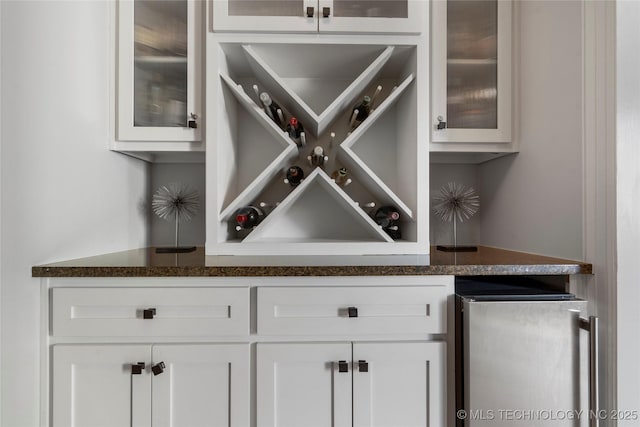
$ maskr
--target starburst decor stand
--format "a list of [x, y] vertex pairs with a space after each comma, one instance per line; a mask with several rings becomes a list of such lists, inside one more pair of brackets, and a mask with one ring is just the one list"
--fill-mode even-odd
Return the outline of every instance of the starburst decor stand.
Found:
[[477, 251], [477, 246], [458, 246], [457, 241], [457, 224], [458, 220], [462, 222], [471, 218], [479, 210], [479, 196], [475, 194], [475, 190], [471, 187], [467, 188], [460, 184], [450, 182], [441, 188], [439, 195], [433, 197], [434, 207], [434, 213], [444, 221], [453, 223], [453, 245], [437, 245], [436, 249], [441, 251], [450, 252], [472, 252]]
[[199, 207], [199, 197], [197, 192], [190, 189], [187, 185], [178, 183], [171, 183], [162, 186], [154, 193], [152, 200], [152, 206], [153, 210], [159, 217], [168, 221], [175, 220], [175, 247], [162, 247], [156, 248], [156, 253], [186, 253], [195, 251], [196, 246], [179, 246], [179, 223], [191, 220], [196, 213]]

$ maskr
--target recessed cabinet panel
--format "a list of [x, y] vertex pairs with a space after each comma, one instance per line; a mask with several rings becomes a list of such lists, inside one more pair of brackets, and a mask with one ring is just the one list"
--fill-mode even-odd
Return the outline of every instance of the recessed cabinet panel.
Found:
[[315, 287], [305, 288], [262, 287], [258, 289], [258, 315], [259, 333], [268, 335], [291, 334], [297, 335], [392, 334], [401, 331], [408, 333], [446, 333], [446, 304], [447, 286], [423, 287], [389, 287], [367, 288], [345, 287], [319, 288]]
[[445, 342], [401, 342], [367, 343], [355, 342], [353, 346], [354, 373], [353, 386], [354, 416], [353, 427], [385, 427], [392, 426], [415, 427], [446, 426], [446, 399], [440, 394], [446, 382], [444, 365], [445, 365]]
[[[351, 385], [351, 369], [343, 367], [351, 360], [351, 343], [258, 343], [257, 348], [256, 370], [257, 406], [257, 427], [291, 427], [350, 426], [352, 418]], [[340, 360], [345, 363], [339, 365]]]
[[52, 336], [135, 336], [139, 337], [160, 336], [216, 336], [247, 335], [249, 330], [249, 297], [247, 288], [164, 288], [158, 291], [142, 288], [54, 288], [52, 292]]
[[[214, 117], [211, 126], [214, 131], [208, 151], [208, 197], [217, 214], [208, 216], [207, 254], [231, 254], [362, 253], [379, 254], [402, 253], [428, 253], [426, 216], [419, 218], [419, 211], [426, 208], [418, 190], [421, 182], [426, 182], [426, 146], [419, 144], [424, 127], [419, 119], [420, 87], [417, 77], [422, 63], [416, 45], [289, 43], [212, 43], [207, 112]], [[237, 213], [249, 208], [258, 210], [256, 222], [246, 227], [237, 223]], [[399, 212], [392, 222], [384, 222], [375, 216], [381, 206]], [[286, 175], [292, 167], [304, 178], [293, 183]], [[294, 117], [301, 127], [294, 132], [290, 124]], [[272, 103], [268, 109], [261, 97]]]
[[166, 370], [153, 378], [152, 401], [152, 423], [153, 427], [220, 426], [242, 427], [250, 425], [249, 419], [250, 409], [249, 371], [249, 344], [167, 344], [153, 346], [153, 364], [163, 361]]
[[132, 0], [121, 0], [117, 2], [118, 12], [118, 61], [116, 115], [117, 140], [113, 148], [122, 151], [194, 151], [196, 145], [190, 143], [201, 141], [201, 130], [203, 126], [201, 85], [202, 45], [202, 2], [179, 0], [166, 1]]

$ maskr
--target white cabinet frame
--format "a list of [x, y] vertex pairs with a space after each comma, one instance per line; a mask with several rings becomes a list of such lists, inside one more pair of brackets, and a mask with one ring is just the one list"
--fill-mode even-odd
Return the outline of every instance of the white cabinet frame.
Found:
[[[334, 7], [333, 0], [303, 0], [301, 9], [297, 16], [237, 16], [229, 15], [229, 0], [211, 0], [211, 5], [213, 17], [213, 31], [232, 32], [274, 32], [285, 33], [290, 32], [325, 33], [369, 33], [373, 34], [390, 33], [419, 33], [423, 31], [422, 24], [425, 11], [428, 7], [428, 0], [407, 0], [407, 18], [353, 17], [335, 17], [333, 13]], [[323, 16], [323, 8], [329, 8], [330, 12], [328, 17]], [[313, 16], [307, 16], [307, 8], [313, 8]]]
[[[431, 50], [432, 94], [431, 129], [432, 140], [431, 151], [501, 151], [509, 148], [506, 144], [512, 142], [512, 10], [512, 2], [508, 0], [497, 0], [498, 45], [497, 50], [498, 59], [497, 76], [497, 124], [497, 129], [452, 129], [448, 128], [437, 130], [438, 116], [442, 117], [443, 121], [447, 121], [447, 0], [438, 0], [431, 3]], [[486, 143], [485, 149], [479, 146]]]
[[[180, 127], [162, 127], [134, 126], [134, 0], [119, 0], [117, 4], [117, 56], [116, 129], [116, 143], [114, 149], [123, 151], [140, 149], [150, 151], [154, 149], [161, 151], [173, 150], [178, 151], [183, 150], [188, 151], [193, 149], [192, 145], [183, 143], [200, 141], [202, 137], [203, 117], [202, 81], [203, 29], [203, 5], [201, 1], [187, 0], [187, 29], [188, 33], [187, 46], [187, 114], [193, 113], [198, 116], [198, 128]], [[147, 146], [140, 147], [128, 142], [141, 141], [154, 143], [151, 147]]]

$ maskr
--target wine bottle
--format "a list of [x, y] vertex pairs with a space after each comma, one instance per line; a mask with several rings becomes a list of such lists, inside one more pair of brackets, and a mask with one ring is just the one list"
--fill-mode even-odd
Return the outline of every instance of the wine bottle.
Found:
[[246, 206], [237, 210], [235, 214], [235, 219], [237, 224], [235, 229], [238, 231], [245, 229], [250, 229], [256, 226], [261, 222], [264, 217], [264, 214], [262, 210], [253, 206]]
[[347, 172], [346, 168], [342, 167], [332, 173], [331, 177], [339, 186], [344, 187], [350, 184], [352, 181], [351, 179], [347, 177]]
[[304, 131], [302, 124], [298, 121], [296, 117], [292, 117], [286, 127], [286, 132], [289, 134], [290, 138], [294, 140], [298, 146], [302, 145], [301, 139], [301, 135]]
[[361, 123], [369, 116], [371, 99], [370, 97], [365, 95], [360, 103], [355, 105], [352, 110], [352, 114], [350, 120], [350, 126], [354, 128], [358, 126]]
[[304, 178], [304, 173], [302, 169], [298, 166], [292, 166], [288, 168], [284, 182], [294, 187], [300, 184]]
[[399, 221], [400, 215], [398, 209], [393, 206], [383, 206], [378, 209], [374, 215], [375, 222], [384, 228], [388, 228], [396, 225], [396, 221]]
[[275, 103], [267, 92], [262, 92], [260, 95], [260, 100], [262, 103], [267, 114], [278, 126], [282, 127], [283, 124], [282, 119], [283, 117], [281, 107], [276, 103]]
[[326, 161], [328, 161], [328, 156], [325, 156], [323, 147], [319, 146], [316, 146], [313, 150], [311, 154], [307, 158], [311, 165], [312, 166], [323, 166]]

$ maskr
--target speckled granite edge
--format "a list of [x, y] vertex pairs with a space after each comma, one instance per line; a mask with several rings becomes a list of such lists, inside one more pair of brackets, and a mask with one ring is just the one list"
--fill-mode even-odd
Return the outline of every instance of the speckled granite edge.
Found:
[[227, 266], [141, 266], [104, 267], [38, 266], [32, 268], [32, 277], [193, 277], [255, 277], [278, 276], [391, 276], [414, 275], [450, 275], [463, 276], [486, 275], [557, 275], [592, 274], [591, 264], [576, 263], [572, 264], [499, 265], [446, 265], [386, 266]]

